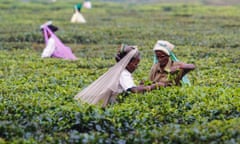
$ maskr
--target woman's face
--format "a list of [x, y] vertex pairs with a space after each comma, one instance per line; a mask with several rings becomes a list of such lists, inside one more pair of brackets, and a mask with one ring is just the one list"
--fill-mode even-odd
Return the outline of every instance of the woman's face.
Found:
[[129, 63], [126, 67], [127, 70], [131, 73], [133, 73], [137, 68], [140, 61], [140, 58], [135, 58], [130, 62]]
[[160, 63], [161, 68], [162, 67], [166, 66], [169, 60], [169, 56], [163, 52], [161, 51], [157, 51], [159, 50], [155, 51], [155, 53], [159, 63]]

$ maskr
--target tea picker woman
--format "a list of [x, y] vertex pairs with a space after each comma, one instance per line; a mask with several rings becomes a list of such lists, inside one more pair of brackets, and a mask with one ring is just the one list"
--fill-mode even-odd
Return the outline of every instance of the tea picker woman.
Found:
[[83, 7], [88, 8], [86, 9], [91, 9], [92, 7], [91, 1], [89, 0], [84, 0]]
[[55, 32], [59, 29], [57, 28], [59, 27], [53, 26], [51, 20], [40, 26], [40, 28], [44, 37], [46, 46], [43, 51], [41, 55], [42, 58], [46, 58], [50, 57], [55, 58], [59, 58], [72, 60], [76, 60], [77, 58], [72, 52], [70, 48], [64, 45], [54, 33]]
[[176, 57], [172, 51], [173, 50], [175, 46], [169, 42], [167, 41], [162, 40], [158, 40], [153, 49], [153, 50], [155, 54], [154, 59], [155, 57], [154, 63], [151, 69], [150, 74], [150, 80], [154, 82], [162, 82], [167, 83], [170, 85], [181, 85], [182, 83], [185, 84], [190, 85], [190, 83], [187, 77], [186, 76], [187, 73], [195, 69], [195, 65], [193, 64], [188, 64], [183, 62], [179, 62], [179, 61]]
[[164, 83], [160, 82], [147, 86], [142, 85], [136, 86], [134, 83], [133, 79], [132, 74], [136, 69], [140, 61], [140, 54], [136, 46], [132, 46], [122, 45], [118, 53], [117, 54], [115, 60], [116, 58], [117, 63], [95, 81], [75, 96], [75, 99], [92, 104], [99, 104], [103, 107], [107, 106], [109, 103], [113, 103], [116, 102], [116, 98], [118, 94], [125, 92], [140, 93], [153, 90], [153, 89], [157, 89], [158, 87], [162, 87], [166, 86]]
[[78, 4], [74, 5], [74, 11], [75, 11], [71, 19], [71, 22], [74, 23], [86, 23], [86, 21], [82, 14], [81, 15], [82, 4]]

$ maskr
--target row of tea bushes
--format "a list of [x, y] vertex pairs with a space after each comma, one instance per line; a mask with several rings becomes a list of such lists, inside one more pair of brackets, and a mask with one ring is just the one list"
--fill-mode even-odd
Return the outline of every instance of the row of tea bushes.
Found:
[[[192, 87], [171, 87], [150, 92], [143, 94], [132, 94], [128, 96], [119, 95], [119, 103], [108, 107], [104, 109], [95, 106], [91, 106], [77, 102], [73, 98], [77, 93], [107, 70], [115, 61], [108, 59], [102, 60], [98, 58], [85, 59], [81, 58], [76, 61], [67, 61], [55, 59], [43, 59], [39, 58], [39, 54], [32, 50], [24, 50], [2, 51], [0, 56], [4, 63], [1, 66], [1, 97], [0, 110], [1, 118], [0, 123], [1, 137], [3, 142], [19, 143], [73, 143], [77, 142], [84, 143], [157, 143], [161, 142], [166, 143], [204, 143], [208, 142], [219, 143], [235, 143], [239, 142], [239, 118], [240, 114], [239, 91], [239, 83], [232, 81], [227, 88], [220, 84], [216, 85], [208, 81], [209, 77], [203, 75], [201, 80], [192, 77], [195, 81]], [[147, 74], [143, 71], [147, 68], [141, 64], [134, 75], [138, 81]], [[211, 79], [220, 79], [228, 76], [228, 73], [222, 73]], [[210, 57], [215, 60], [223, 53], [217, 53]], [[145, 59], [142, 61], [150, 67], [150, 63], [151, 59]], [[200, 64], [198, 67], [207, 73], [211, 69], [206, 69]], [[197, 70], [196, 74], [195, 70], [190, 76], [200, 73], [200, 77], [203, 73]], [[208, 86], [198, 86], [199, 82]], [[201, 58], [195, 63], [200, 63]], [[221, 81], [215, 80], [217, 83]]]

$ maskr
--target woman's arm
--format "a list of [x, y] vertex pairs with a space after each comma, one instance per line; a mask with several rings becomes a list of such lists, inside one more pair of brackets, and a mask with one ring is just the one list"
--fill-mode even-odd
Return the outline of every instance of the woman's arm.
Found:
[[180, 69], [184, 70], [183, 71], [182, 76], [183, 76], [189, 72], [195, 69], [195, 65], [193, 64], [180, 63], [180, 64], [172, 66], [171, 69], [171, 73], [174, 73]]
[[153, 90], [158, 88], [167, 86], [168, 84], [161, 82], [157, 82], [153, 84], [146, 86], [145, 86], [142, 84], [141, 84], [137, 86], [135, 85], [132, 77], [130, 73], [126, 71], [123, 71], [121, 74], [119, 81], [121, 87], [122, 87], [124, 91], [129, 91], [133, 93], [140, 93]]
[[160, 88], [161, 87], [166, 87], [167, 85], [168, 84], [162, 82], [158, 82], [147, 86], [141, 85], [128, 89], [133, 93], [140, 93], [144, 92], [149, 91]]

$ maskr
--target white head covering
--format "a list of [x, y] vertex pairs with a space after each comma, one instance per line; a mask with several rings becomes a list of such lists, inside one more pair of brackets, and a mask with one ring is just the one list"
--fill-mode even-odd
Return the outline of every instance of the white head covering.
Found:
[[52, 21], [48, 21], [46, 22], [40, 26], [40, 29], [42, 29], [47, 26], [52, 25]]
[[168, 55], [170, 55], [170, 52], [168, 52], [173, 50], [175, 46], [169, 42], [164, 40], [158, 40], [153, 49], [153, 51], [159, 50], [162, 51]]

